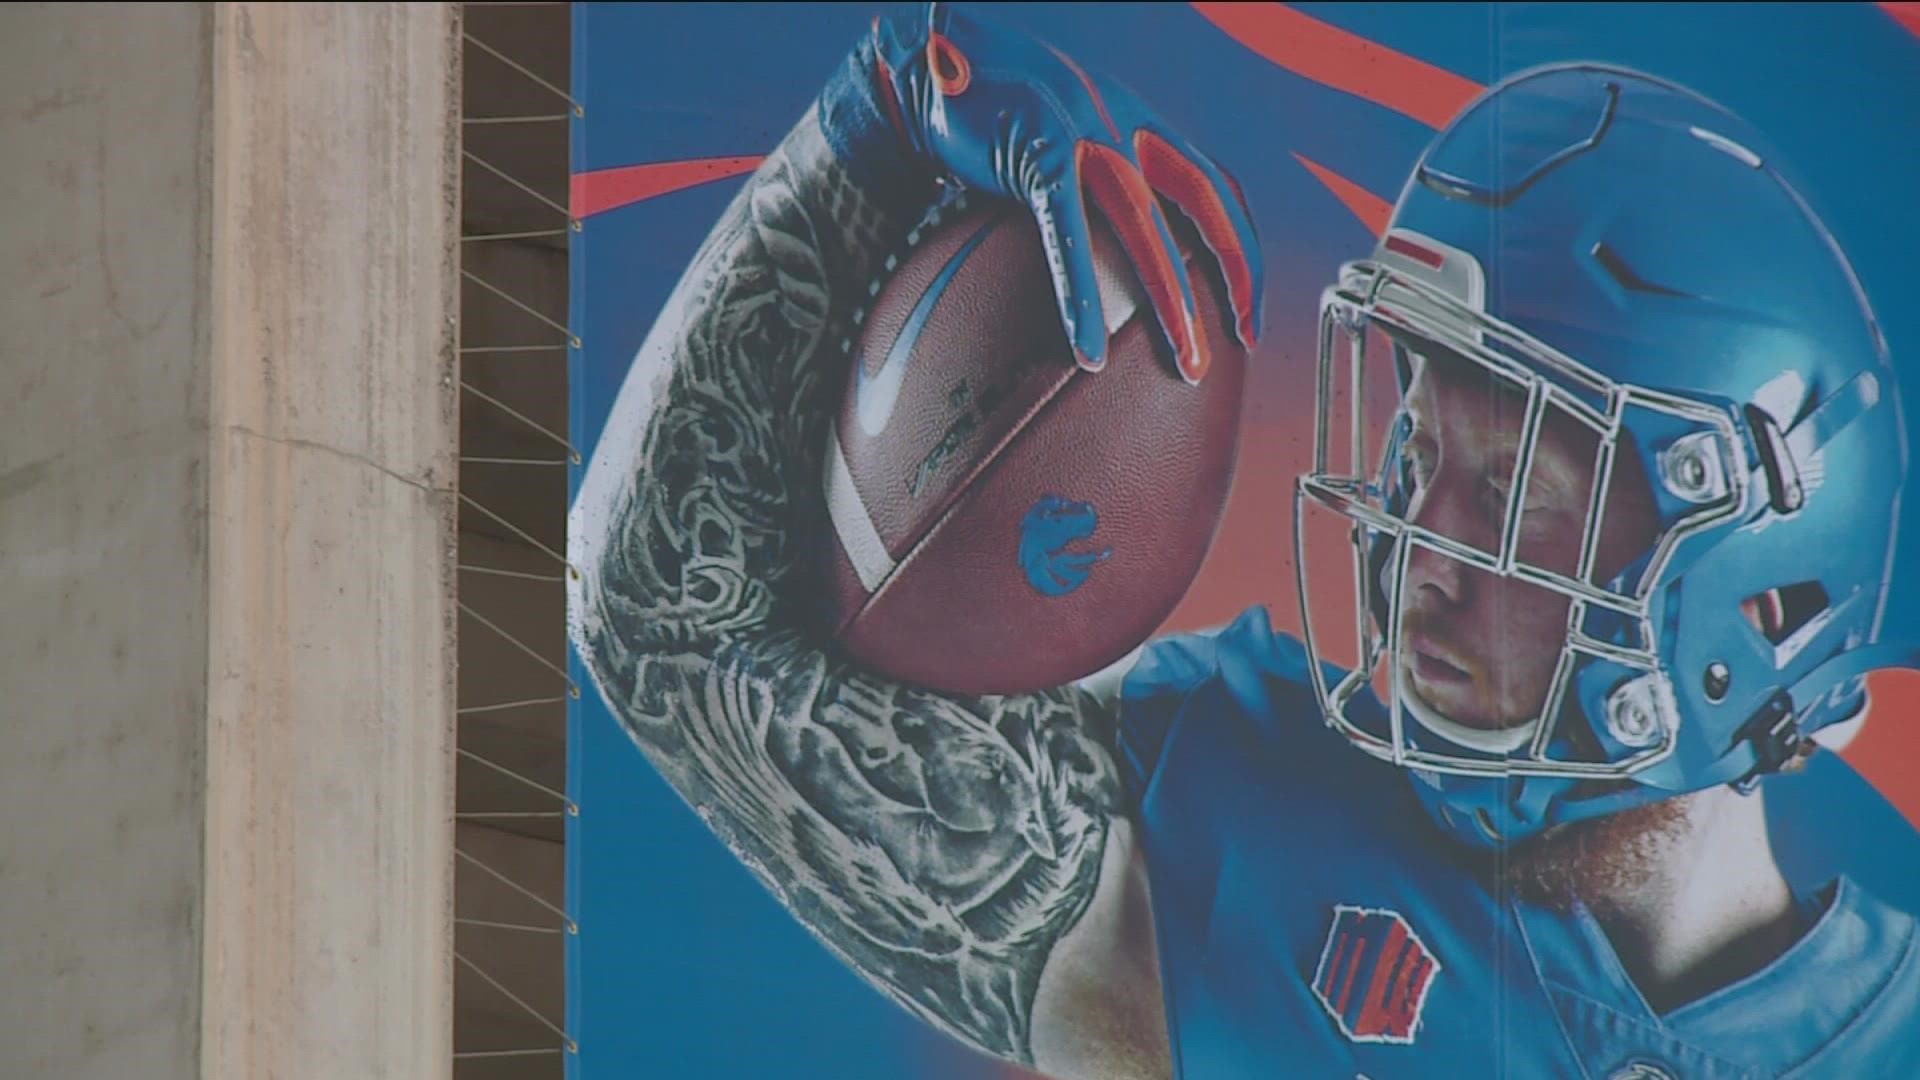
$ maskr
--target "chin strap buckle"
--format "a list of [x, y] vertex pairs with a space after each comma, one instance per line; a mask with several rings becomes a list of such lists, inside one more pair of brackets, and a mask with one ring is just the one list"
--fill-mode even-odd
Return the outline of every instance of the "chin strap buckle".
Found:
[[1801, 733], [1790, 696], [1783, 691], [1775, 694], [1742, 727], [1736, 735], [1736, 740], [1751, 741], [1756, 759], [1753, 769], [1731, 785], [1742, 795], [1751, 794], [1765, 775], [1777, 772], [1803, 754], [1808, 744], [1806, 737]]

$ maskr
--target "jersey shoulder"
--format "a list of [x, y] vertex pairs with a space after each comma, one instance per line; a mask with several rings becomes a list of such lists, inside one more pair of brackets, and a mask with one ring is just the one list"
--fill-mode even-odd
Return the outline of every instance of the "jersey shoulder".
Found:
[[[1119, 741], [1122, 770], [1136, 800], [1146, 793], [1185, 717], [1197, 706], [1210, 724], [1239, 727], [1252, 740], [1290, 739], [1292, 757], [1311, 756], [1318, 746], [1332, 751], [1337, 742], [1322, 722], [1312, 683], [1308, 651], [1297, 637], [1275, 631], [1264, 606], [1248, 608], [1226, 626], [1165, 636], [1149, 643], [1123, 679], [1120, 697]], [[1329, 677], [1338, 678], [1333, 668], [1326, 668]]]

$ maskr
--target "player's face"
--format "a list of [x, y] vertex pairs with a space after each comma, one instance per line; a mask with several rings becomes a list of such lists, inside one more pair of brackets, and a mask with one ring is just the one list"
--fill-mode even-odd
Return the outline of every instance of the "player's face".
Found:
[[[1563, 594], [1517, 579], [1505, 578], [1421, 546], [1409, 555], [1402, 627], [1405, 686], [1432, 708], [1458, 723], [1481, 729], [1513, 728], [1535, 719], [1544, 703], [1567, 630], [1569, 601]], [[1414, 479], [1408, 516], [1414, 524], [1484, 551], [1496, 553], [1519, 448], [1525, 399], [1476, 366], [1456, 360], [1418, 360], [1407, 400], [1412, 426], [1406, 448]], [[1542, 421], [1519, 520], [1516, 554], [1521, 561], [1576, 578], [1597, 465], [1598, 434], [1569, 415], [1550, 409]], [[1658, 520], [1641, 466], [1624, 444], [1616, 457], [1590, 581], [1606, 581], [1651, 544]]]

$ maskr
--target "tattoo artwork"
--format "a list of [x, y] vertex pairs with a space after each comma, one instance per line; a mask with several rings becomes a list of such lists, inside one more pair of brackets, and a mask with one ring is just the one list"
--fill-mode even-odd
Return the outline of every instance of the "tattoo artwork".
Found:
[[1096, 888], [1109, 821], [1121, 803], [1108, 711], [1078, 687], [1026, 696], [954, 698], [891, 683], [838, 658], [815, 623], [813, 544], [829, 534], [819, 468], [846, 373], [841, 343], [882, 252], [909, 224], [861, 193], [837, 161], [812, 110], [734, 200], [688, 269], [638, 360], [601, 444], [574, 515], [584, 579], [576, 586], [574, 642], [613, 713], [648, 758], [714, 831], [828, 948], [915, 1014], [993, 1055], [1030, 1064], [1029, 1013], [1048, 952], [1085, 910]]

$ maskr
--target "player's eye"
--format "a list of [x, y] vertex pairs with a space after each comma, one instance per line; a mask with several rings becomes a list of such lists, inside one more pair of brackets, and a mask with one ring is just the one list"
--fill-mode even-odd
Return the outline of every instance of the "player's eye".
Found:
[[1407, 479], [1414, 490], [1424, 489], [1431, 481], [1437, 464], [1437, 447], [1429, 435], [1416, 432], [1407, 439], [1403, 451], [1406, 463]]
[[[1496, 517], [1503, 516], [1513, 489], [1513, 481], [1510, 471], [1500, 471], [1485, 478], [1483, 485], [1484, 496]], [[1528, 484], [1523, 505], [1516, 508], [1523, 513], [1530, 515], [1544, 515], [1554, 510], [1552, 493], [1546, 484], [1537, 481]]]
[[1510, 477], [1504, 473], [1486, 478], [1482, 486], [1484, 500], [1492, 517], [1496, 520], [1504, 520], [1512, 488]]

